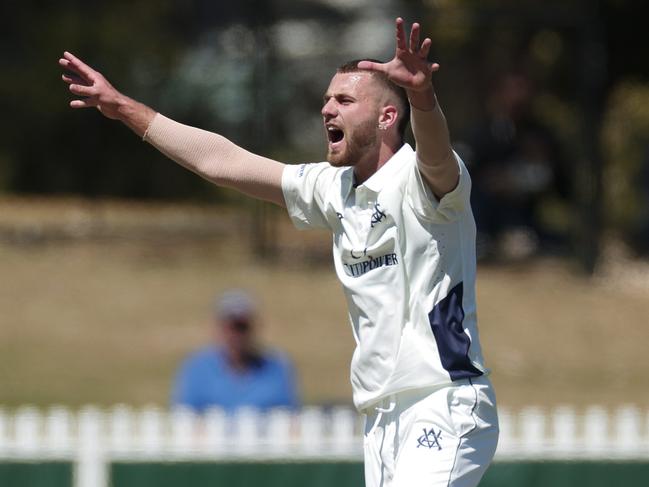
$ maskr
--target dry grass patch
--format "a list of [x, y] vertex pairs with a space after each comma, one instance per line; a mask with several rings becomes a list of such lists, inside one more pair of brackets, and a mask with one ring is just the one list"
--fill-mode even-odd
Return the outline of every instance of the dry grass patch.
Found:
[[[304, 400], [309, 403], [350, 403], [349, 362], [353, 348], [343, 297], [327, 255], [331, 239], [325, 235], [292, 231], [286, 217], [275, 215], [273, 223], [281, 253], [275, 262], [261, 261], [250, 252], [249, 214], [220, 208], [98, 202], [89, 211], [83, 202], [0, 200], [0, 293], [0, 404], [100, 403], [167, 404], [173, 372], [184, 355], [210, 338], [209, 313], [213, 295], [229, 287], [247, 287], [263, 300], [263, 343], [287, 350], [298, 366]], [[478, 293], [481, 339], [501, 404], [518, 407], [531, 403], [547, 406], [569, 403], [583, 406], [594, 402], [610, 405], [621, 403], [649, 404], [649, 364], [644, 351], [649, 340], [649, 301], [644, 288], [627, 284], [619, 267], [605, 269], [597, 279], [580, 278], [566, 263], [552, 261], [539, 261], [520, 266], [479, 269]], [[85, 232], [76, 237], [63, 230], [74, 214], [83, 215]], [[25, 228], [41, 229], [40, 237], [24, 240]], [[58, 229], [48, 241], [45, 229]]]

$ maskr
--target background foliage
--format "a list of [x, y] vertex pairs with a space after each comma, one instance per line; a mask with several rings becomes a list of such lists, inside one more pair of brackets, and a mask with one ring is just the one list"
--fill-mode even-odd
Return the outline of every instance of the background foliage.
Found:
[[[558, 209], [550, 204], [551, 223], [566, 232], [586, 222], [600, 230], [604, 221], [615, 222], [614, 227], [632, 235], [645, 225], [643, 208], [647, 190], [631, 183], [646, 164], [647, 131], [643, 123], [649, 110], [642, 97], [647, 88], [649, 61], [642, 53], [648, 3], [629, 0], [512, 1], [388, 0], [300, 0], [244, 0], [236, 2], [214, 2], [206, 0], [64, 1], [54, 3], [34, 1], [2, 3], [0, 108], [5, 115], [0, 121], [0, 191], [13, 194], [73, 194], [93, 198], [101, 196], [158, 199], [222, 199], [225, 194], [169, 163], [118, 125], [89, 112], [70, 113], [56, 60], [64, 49], [73, 51], [104, 73], [120, 90], [182, 121], [222, 133], [246, 147], [291, 162], [321, 159], [324, 147], [319, 116], [320, 97], [335, 66], [351, 58], [362, 56], [390, 57], [392, 48], [392, 18], [397, 14], [421, 20], [434, 41], [433, 57], [443, 66], [436, 82], [456, 141], [460, 141], [474, 121], [484, 115], [489, 88], [501, 73], [523, 70], [535, 83], [535, 114], [556, 130], [576, 182], [570, 199]], [[599, 201], [616, 201], [605, 207], [604, 219], [599, 213]], [[634, 112], [628, 117], [621, 115], [620, 104]], [[602, 199], [601, 189], [611, 191]]]

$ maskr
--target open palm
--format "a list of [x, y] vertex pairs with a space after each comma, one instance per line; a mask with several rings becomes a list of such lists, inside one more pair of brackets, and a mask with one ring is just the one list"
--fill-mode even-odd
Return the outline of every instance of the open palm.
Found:
[[419, 23], [414, 23], [411, 29], [409, 40], [407, 42], [403, 18], [396, 18], [396, 50], [394, 58], [386, 63], [378, 63], [367, 61], [360, 61], [357, 68], [385, 73], [391, 81], [407, 90], [418, 91], [423, 91], [430, 88], [432, 75], [440, 66], [436, 63], [429, 63], [427, 58], [432, 42], [430, 38], [426, 38], [420, 43], [420, 27]]
[[59, 59], [59, 65], [66, 69], [67, 73], [62, 74], [62, 78], [69, 86], [70, 92], [82, 98], [70, 101], [71, 108], [84, 108], [95, 107], [107, 117], [113, 119], [119, 118], [119, 108], [118, 103], [121, 95], [104, 77], [102, 74], [96, 71], [72, 54], [66, 51], [61, 59]]

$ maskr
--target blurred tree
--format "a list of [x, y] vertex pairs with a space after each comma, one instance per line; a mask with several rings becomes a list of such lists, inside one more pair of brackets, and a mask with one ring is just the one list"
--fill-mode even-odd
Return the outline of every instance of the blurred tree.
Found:
[[[93, 2], [66, 1], [54, 3], [44, 2], [3, 3], [1, 16], [11, 29], [2, 30], [3, 57], [7, 75], [0, 82], [0, 97], [4, 106], [2, 112], [12, 115], [2, 121], [1, 144], [6, 150], [9, 189], [19, 192], [77, 193], [89, 195], [116, 194], [127, 196], [150, 196], [148, 180], [153, 163], [152, 151], [132, 138], [120, 138], [119, 133], [124, 129], [91, 113], [69, 113], [64, 85], [55, 81], [61, 77], [56, 61], [64, 49], [78, 53], [100, 69], [111, 73], [111, 79], [126, 92], [137, 92], [133, 68], [145, 59], [151, 70], [166, 70], [173, 59], [179, 36], [170, 26], [171, 15], [170, 2]], [[142, 159], [142, 164], [132, 164], [134, 159]], [[144, 99], [155, 99], [155, 91]], [[146, 88], [156, 89], [154, 83]]]
[[[54, 3], [42, 2], [2, 3], [0, 13], [4, 27], [0, 33], [5, 75], [0, 80], [0, 101], [3, 112], [11, 115], [0, 122], [0, 187], [12, 192], [35, 193], [75, 193], [89, 196], [106, 195], [141, 198], [198, 198], [223, 193], [171, 163], [133, 137], [124, 136], [126, 129], [88, 111], [69, 112], [64, 84], [55, 84], [60, 75], [56, 60], [65, 49], [76, 53], [110, 79], [120, 90], [184, 122], [215, 130], [251, 149], [288, 159], [315, 155], [315, 150], [295, 149], [296, 141], [303, 141], [301, 127], [310, 126], [291, 119], [294, 113], [304, 117], [302, 98], [315, 90], [317, 104], [328, 76], [316, 86], [309, 77], [291, 70], [298, 64], [318, 75], [330, 74], [332, 63], [323, 63], [322, 51], [338, 55], [351, 49], [332, 49], [348, 27], [367, 13], [382, 15], [376, 23], [385, 24], [393, 0], [341, 2], [326, 0], [296, 4], [286, 1], [242, 0], [238, 2], [213, 2], [208, 0], [111, 2], [70, 0]], [[306, 36], [301, 36], [301, 27], [330, 21], [334, 26]]]
[[603, 224], [601, 204], [604, 195], [616, 182], [608, 179], [614, 172], [603, 172], [603, 156], [599, 142], [602, 138], [602, 122], [609, 92], [631, 75], [646, 85], [649, 74], [649, 58], [633, 54], [637, 49], [646, 46], [643, 20], [649, 12], [649, 3], [630, 0], [604, 0], [595, 2], [582, 0], [536, 2], [507, 0], [464, 1], [430, 0], [426, 23], [433, 26], [434, 55], [441, 64], [445, 75], [439, 77], [438, 86], [444, 98], [452, 133], [459, 135], [476, 120], [484, 116], [486, 95], [493, 79], [501, 73], [510, 71], [527, 73], [537, 88], [533, 111], [538, 118], [555, 129], [568, 156], [575, 179], [573, 204], [556, 206], [557, 201], [548, 200], [544, 206], [547, 223], [556, 228], [575, 233], [574, 245], [585, 269], [591, 273], [595, 266], [599, 235]]
[[[334, 65], [359, 56], [387, 58], [392, 54], [392, 18], [397, 14], [420, 19], [434, 38], [434, 57], [441, 62], [443, 73], [437, 81], [453, 134], [460, 139], [464, 129], [484, 115], [487, 89], [498, 74], [511, 70], [526, 71], [538, 89], [532, 108], [539, 118], [555, 129], [576, 171], [581, 204], [580, 217], [573, 217], [570, 205], [549, 205], [549, 223], [567, 231], [582, 222], [582, 243], [593, 242], [600, 224], [597, 211], [589, 211], [599, 192], [599, 124], [606, 97], [618, 84], [634, 77], [640, 85], [648, 83], [649, 58], [638, 54], [646, 46], [644, 20], [649, 12], [649, 3], [630, 0], [549, 0], [545, 2], [510, 0], [316, 0], [301, 2], [282, 0], [242, 0], [235, 2], [148, 0], [102, 2], [95, 0], [63, 0], [56, 2], [33, 1], [0, 3], [0, 51], [4, 59], [0, 87], [0, 108], [5, 115], [0, 122], [0, 191], [36, 193], [69, 193], [144, 198], [198, 198], [225, 195], [167, 161], [149, 147], [126, 133], [126, 129], [86, 111], [70, 113], [64, 86], [56, 82], [60, 75], [56, 60], [64, 48], [75, 52], [102, 71], [123, 91], [184, 122], [218, 131], [243, 145], [289, 162], [320, 159], [323, 149], [319, 102]], [[585, 266], [592, 268], [594, 260], [591, 256]]]
[[604, 125], [602, 144], [607, 162], [605, 170], [605, 180], [611, 182], [607, 187], [605, 204], [607, 223], [610, 228], [618, 232], [639, 239], [636, 246], [646, 252], [649, 247], [649, 240], [646, 232], [649, 227], [649, 186], [648, 182], [649, 166], [649, 84], [629, 81], [617, 85], [610, 95]]

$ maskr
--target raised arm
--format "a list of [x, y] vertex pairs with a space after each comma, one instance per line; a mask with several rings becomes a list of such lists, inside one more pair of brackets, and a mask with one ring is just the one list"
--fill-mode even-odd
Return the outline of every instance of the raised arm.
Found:
[[108, 118], [121, 121], [138, 135], [169, 157], [183, 166], [217, 185], [236, 189], [253, 197], [285, 206], [281, 183], [284, 164], [251, 153], [236, 145], [220, 135], [178, 123], [156, 112], [152, 109], [122, 94], [111, 85], [102, 74], [91, 68], [69, 52], [65, 52], [59, 63], [67, 72], [61, 77], [69, 86], [69, 91], [81, 98], [70, 101], [71, 108], [84, 108], [95, 107]]
[[420, 24], [414, 23], [407, 41], [402, 18], [396, 18], [396, 48], [395, 57], [386, 64], [363, 61], [358, 64], [359, 69], [375, 70], [385, 73], [391, 81], [405, 89], [411, 105], [411, 122], [415, 141], [419, 169], [424, 179], [439, 199], [457, 187], [459, 179], [459, 168], [451, 147], [447, 123], [437, 100], [432, 83], [432, 74], [439, 69], [438, 63], [429, 63], [427, 58], [432, 42], [429, 37], [420, 43]]

